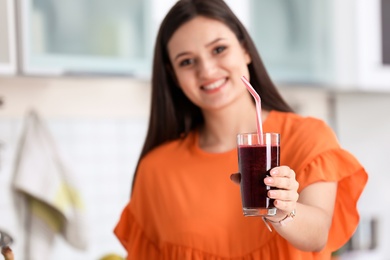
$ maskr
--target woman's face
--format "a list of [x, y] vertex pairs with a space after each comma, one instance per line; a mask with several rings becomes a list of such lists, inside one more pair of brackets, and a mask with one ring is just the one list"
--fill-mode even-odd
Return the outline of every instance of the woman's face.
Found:
[[249, 78], [249, 73], [247, 65], [251, 62], [250, 56], [239, 42], [235, 34], [225, 24], [219, 21], [199, 16], [180, 26], [173, 35], [168, 43], [168, 50], [171, 63], [179, 85], [187, 97], [195, 104], [204, 110], [213, 110], [222, 108], [230, 104], [241, 97], [248, 98], [248, 93], [241, 80], [242, 75]]

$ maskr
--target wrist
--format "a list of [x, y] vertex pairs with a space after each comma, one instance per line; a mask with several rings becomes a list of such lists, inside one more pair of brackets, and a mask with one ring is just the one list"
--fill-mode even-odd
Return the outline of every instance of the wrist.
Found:
[[288, 222], [291, 222], [294, 218], [296, 215], [296, 209], [293, 210], [293, 211], [288, 214], [283, 218], [277, 221], [276, 221], [266, 218], [266, 220], [274, 224], [275, 224], [279, 225], [278, 224], [282, 226], [286, 226]]
[[272, 230], [268, 224], [268, 222], [275, 226], [286, 226], [287, 224], [288, 223], [292, 221], [296, 215], [296, 209], [294, 209], [294, 210], [281, 219], [277, 221], [269, 219], [270, 218], [264, 217], [263, 216], [263, 220], [269, 230], [272, 232]]

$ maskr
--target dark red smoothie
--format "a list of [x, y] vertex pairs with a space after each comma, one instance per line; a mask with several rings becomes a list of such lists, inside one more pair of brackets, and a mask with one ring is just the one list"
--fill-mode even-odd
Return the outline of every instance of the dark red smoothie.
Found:
[[264, 178], [269, 174], [269, 170], [279, 165], [279, 160], [280, 146], [270, 145], [268, 147], [264, 145], [257, 145], [247, 146], [243, 145], [238, 147], [238, 153], [239, 171], [241, 174], [241, 189], [242, 203], [244, 208], [274, 208], [273, 202], [275, 201], [267, 196], [267, 191], [271, 189], [271, 187], [264, 184]]

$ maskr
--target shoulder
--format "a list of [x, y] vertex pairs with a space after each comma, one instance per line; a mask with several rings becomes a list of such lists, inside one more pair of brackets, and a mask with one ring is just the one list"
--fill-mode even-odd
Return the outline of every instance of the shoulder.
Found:
[[151, 167], [160, 167], [160, 168], [175, 162], [190, 152], [192, 148], [195, 141], [195, 133], [191, 133], [186, 136], [181, 138], [166, 142], [156, 147], [149, 152], [141, 159], [140, 164], [141, 169], [146, 166]]
[[302, 155], [307, 156], [311, 154], [318, 154], [328, 150], [337, 149], [340, 147], [337, 137], [334, 131], [324, 120], [312, 117], [299, 115], [294, 113], [278, 112], [274, 112], [271, 122], [273, 123], [273, 127], [272, 131], [278, 131], [281, 135], [281, 142], [283, 146], [294, 153], [301, 152]]
[[334, 131], [324, 120], [317, 118], [309, 116], [304, 116], [297, 114], [289, 112], [273, 112], [276, 119], [272, 121], [276, 122], [276, 124], [281, 132], [289, 136], [301, 136], [301, 138], [315, 138], [326, 139], [330, 138], [332, 140], [336, 138]]
[[312, 129], [328, 129], [330, 128], [324, 120], [317, 118], [309, 116], [304, 116], [294, 113], [290, 112], [286, 112], [272, 111], [273, 121], [279, 122], [279, 124], [283, 124], [286, 127], [291, 127], [295, 129], [303, 129], [307, 128]]

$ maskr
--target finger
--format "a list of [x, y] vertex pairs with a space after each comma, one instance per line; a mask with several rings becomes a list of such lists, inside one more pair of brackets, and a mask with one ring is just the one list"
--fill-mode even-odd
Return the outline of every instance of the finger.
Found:
[[235, 174], [231, 174], [230, 177], [230, 178], [234, 183], [239, 184], [240, 184], [241, 178], [241, 174], [239, 173], [233, 173]]
[[270, 171], [270, 175], [273, 176], [295, 178], [295, 172], [290, 167], [286, 166], [279, 166], [274, 168]]
[[285, 212], [287, 215], [290, 211], [291, 213], [296, 207], [296, 203], [295, 201], [291, 201], [275, 200], [274, 202], [274, 206], [279, 210]]
[[277, 200], [288, 201], [294, 202], [298, 201], [299, 195], [297, 191], [295, 190], [270, 190], [267, 195], [268, 195], [269, 198]]
[[269, 186], [284, 190], [288, 190], [297, 191], [299, 186], [299, 183], [294, 179], [283, 177], [268, 177], [264, 179], [264, 183]]
[[290, 169], [287, 171], [284, 170], [277, 173], [273, 173], [273, 176], [269, 177], [269, 176], [264, 179], [264, 183], [267, 185], [281, 189], [290, 190], [298, 190], [299, 184], [296, 180], [295, 177], [295, 172]]

